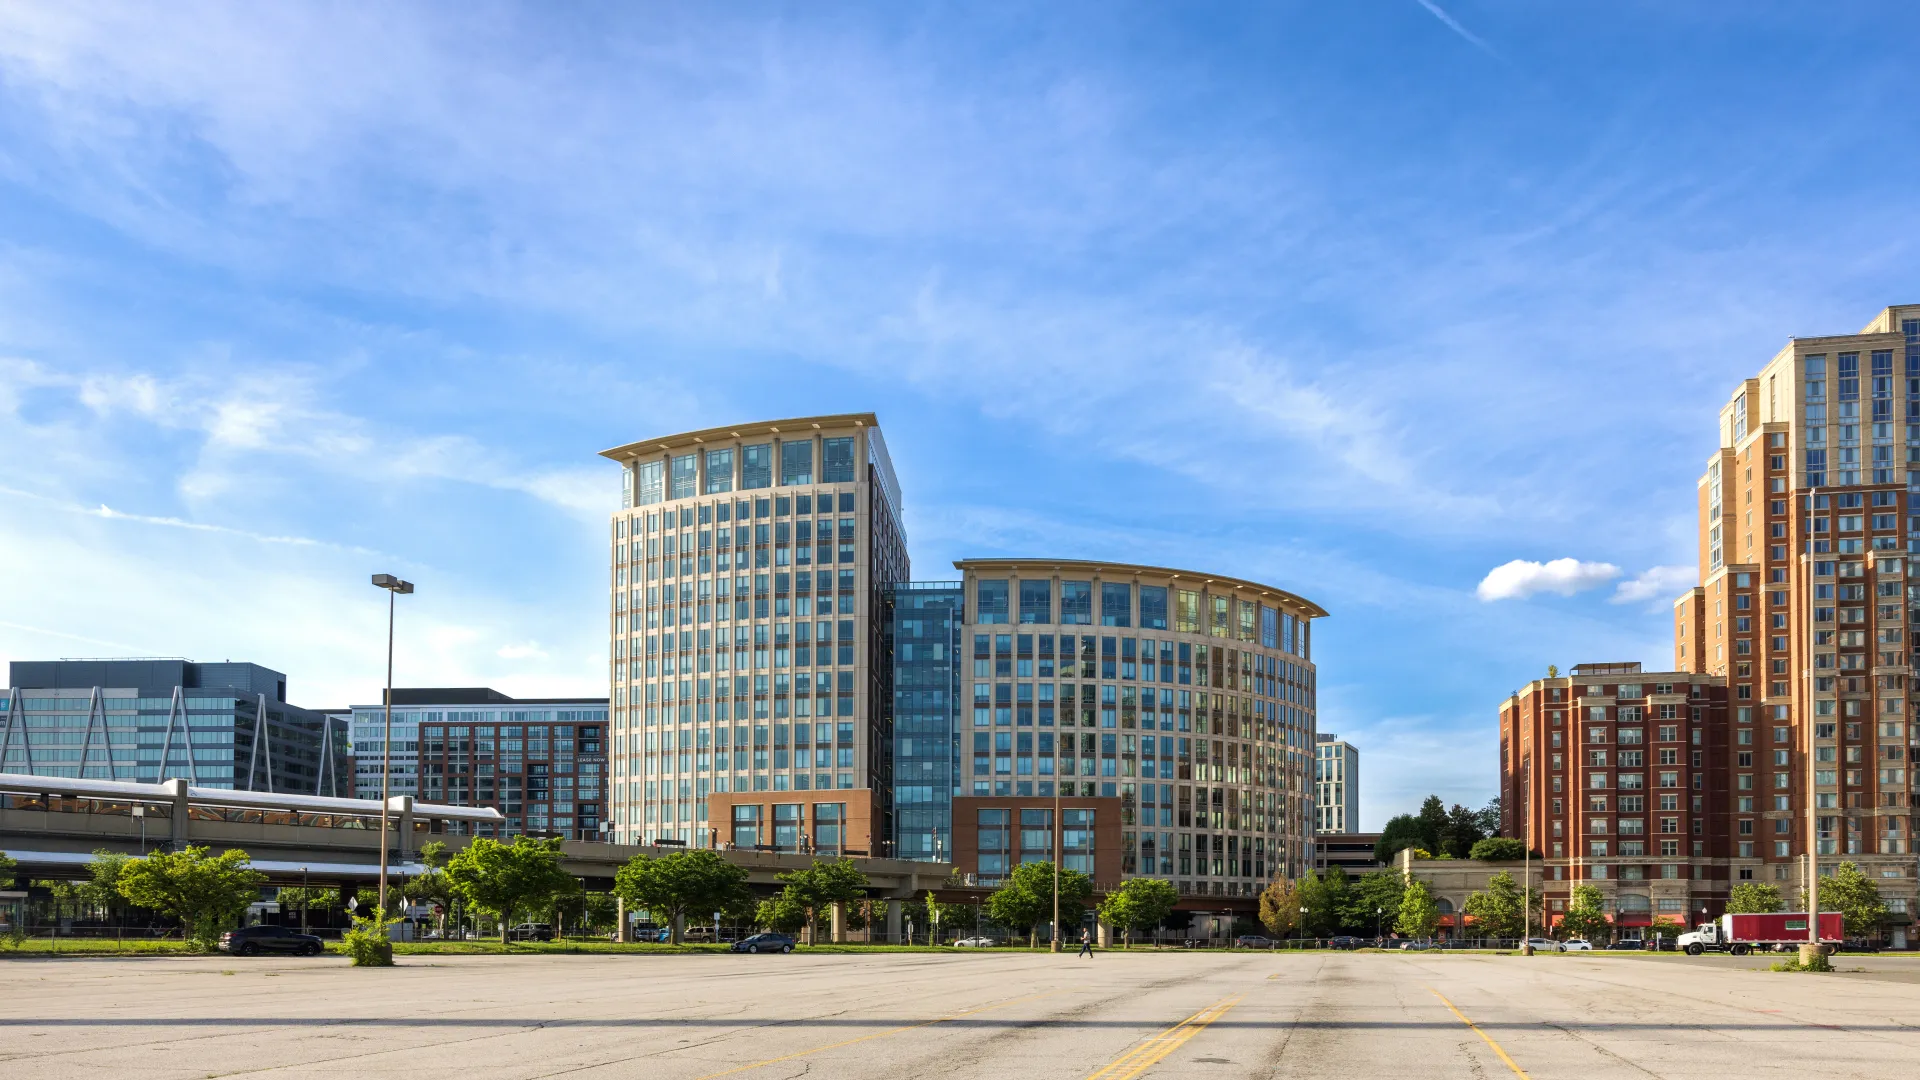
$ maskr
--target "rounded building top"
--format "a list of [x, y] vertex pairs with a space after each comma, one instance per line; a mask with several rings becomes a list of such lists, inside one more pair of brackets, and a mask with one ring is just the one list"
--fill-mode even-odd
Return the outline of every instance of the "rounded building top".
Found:
[[1324, 618], [1329, 614], [1318, 605], [1286, 590], [1237, 577], [1141, 564], [1084, 560], [1035, 558], [985, 558], [958, 560], [953, 565], [964, 573], [984, 573], [1059, 572], [1106, 576], [1146, 576], [1199, 585], [1215, 585], [1256, 594], [1295, 608], [1299, 614], [1309, 618]]

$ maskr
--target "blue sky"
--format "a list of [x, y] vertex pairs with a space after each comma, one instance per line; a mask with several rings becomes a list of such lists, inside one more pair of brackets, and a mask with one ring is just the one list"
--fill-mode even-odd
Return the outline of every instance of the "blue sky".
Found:
[[420, 582], [402, 613], [401, 683], [491, 685], [514, 694], [603, 692], [605, 527], [617, 474], [595, 451], [651, 435], [746, 419], [870, 409], [881, 414], [901, 474], [917, 577], [949, 577], [954, 557], [1029, 553], [1177, 564], [1269, 581], [1320, 602], [1321, 726], [1361, 745], [1364, 822], [1373, 828], [1429, 791], [1476, 804], [1493, 793], [1497, 701], [1552, 662], [1671, 658], [1668, 601], [1693, 574], [1693, 493], [1725, 395], [1793, 335], [1855, 331], [1885, 304], [1915, 301], [1916, 111], [1904, 6], [1372, 0], [1347, 4], [461, 5], [45, 5], [0, 9], [0, 659], [129, 655], [250, 659], [287, 671], [297, 704], [373, 701], [381, 675], [384, 604], [365, 576], [387, 570]]

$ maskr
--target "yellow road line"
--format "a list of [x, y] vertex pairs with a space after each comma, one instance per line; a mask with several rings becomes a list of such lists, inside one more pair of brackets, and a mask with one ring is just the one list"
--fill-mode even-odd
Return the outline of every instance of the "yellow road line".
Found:
[[1429, 987], [1430, 992], [1444, 1004], [1453, 1015], [1480, 1037], [1520, 1080], [1530, 1080], [1528, 1074], [1518, 1066], [1498, 1043], [1463, 1014], [1437, 990]]
[[1089, 1076], [1086, 1080], [1131, 1080], [1182, 1046], [1241, 1000], [1243, 996], [1234, 996], [1217, 1002], [1151, 1038]]
[[837, 1048], [854, 1045], [875, 1039], [931, 1026], [967, 1016], [974, 1015], [1066, 992], [1065, 990], [1056, 990], [1016, 998], [951, 1014], [931, 1020], [878, 1032], [777, 1057], [763, 1060], [704, 1075], [694, 1080], [711, 1080]]

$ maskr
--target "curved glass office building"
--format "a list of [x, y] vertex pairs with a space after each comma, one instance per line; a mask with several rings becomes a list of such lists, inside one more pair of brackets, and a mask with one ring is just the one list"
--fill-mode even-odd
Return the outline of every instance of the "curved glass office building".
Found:
[[1295, 878], [1311, 867], [1316, 692], [1311, 623], [1327, 613], [1310, 601], [1271, 586], [1224, 576], [1157, 567], [1071, 560], [981, 559], [961, 561], [965, 601], [959, 659], [965, 691], [958, 713], [961, 768], [951, 813], [956, 868], [988, 884], [1021, 862], [1050, 857], [1053, 798], [1060, 796], [1062, 857], [1104, 886], [1136, 874], [1167, 878], [1189, 895], [1250, 897], [1277, 874]]

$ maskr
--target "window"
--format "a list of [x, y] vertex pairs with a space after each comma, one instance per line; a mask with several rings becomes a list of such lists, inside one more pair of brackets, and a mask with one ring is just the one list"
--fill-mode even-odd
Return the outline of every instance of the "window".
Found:
[[976, 624], [1005, 624], [1009, 622], [1008, 599], [1008, 582], [1004, 579], [979, 579], [976, 583]]
[[830, 484], [855, 482], [854, 437], [841, 437], [822, 439], [822, 482]]
[[1211, 618], [1208, 634], [1213, 637], [1226, 638], [1230, 636], [1231, 598], [1222, 596], [1212, 596], [1211, 601]]
[[1101, 626], [1126, 627], [1131, 626], [1132, 588], [1129, 584], [1103, 582], [1101, 588]]
[[1048, 624], [1052, 623], [1051, 583], [1048, 579], [1036, 580], [1021, 580], [1019, 584], [1019, 621], [1023, 624]]
[[813, 444], [811, 439], [782, 442], [781, 447], [781, 482], [782, 486], [813, 484]]
[[1166, 630], [1168, 626], [1168, 591], [1165, 587], [1155, 586], [1141, 586], [1140, 594], [1139, 627], [1146, 629]]
[[1176, 623], [1175, 628], [1178, 632], [1200, 633], [1200, 597], [1198, 591], [1188, 590], [1178, 590], [1177, 595]]
[[742, 446], [742, 461], [740, 485], [743, 490], [751, 490], [772, 487], [772, 443]]
[[674, 456], [671, 460], [671, 484], [670, 497], [674, 499], [690, 498], [696, 494], [697, 472], [697, 457], [693, 454]]
[[1090, 625], [1092, 621], [1092, 595], [1090, 582], [1082, 581], [1062, 581], [1061, 586], [1061, 606], [1060, 623], [1064, 625]]
[[656, 504], [664, 501], [664, 463], [659, 460], [638, 463], [635, 468], [635, 505], [645, 505]]
[[708, 494], [730, 492], [733, 488], [733, 449], [728, 449], [706, 451], [706, 478], [704, 492]]

